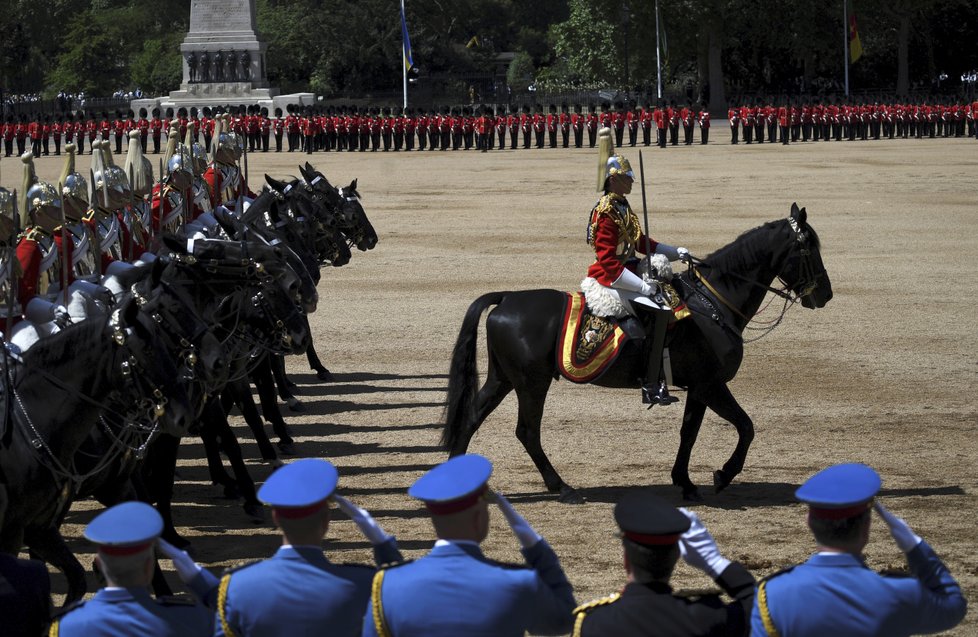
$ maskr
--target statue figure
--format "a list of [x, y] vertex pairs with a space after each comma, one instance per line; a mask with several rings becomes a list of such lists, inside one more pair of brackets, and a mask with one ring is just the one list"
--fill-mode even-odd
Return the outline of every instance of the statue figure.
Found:
[[192, 51], [187, 54], [186, 59], [189, 71], [189, 83], [195, 83], [199, 80], [197, 76], [198, 62], [197, 57], [193, 51]]
[[241, 52], [240, 56], [241, 74], [241, 79], [244, 81], [251, 81], [252, 77], [251, 68], [251, 57], [249, 52], [246, 50]]
[[223, 69], [223, 54], [220, 50], [214, 53], [213, 64], [213, 81], [219, 82], [224, 80]]
[[236, 57], [234, 51], [232, 50], [225, 55], [224, 62], [225, 60], [224, 76], [227, 81], [236, 81], [237, 79], [235, 66], [236, 64]]
[[199, 56], [199, 65], [198, 82], [209, 82], [209, 66], [210, 62], [208, 53], [206, 51], [202, 51]]

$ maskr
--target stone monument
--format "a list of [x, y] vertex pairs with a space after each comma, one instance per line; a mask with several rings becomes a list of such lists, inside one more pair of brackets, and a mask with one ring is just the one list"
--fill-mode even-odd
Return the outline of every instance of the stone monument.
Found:
[[267, 44], [261, 41], [257, 32], [255, 0], [191, 0], [190, 30], [180, 48], [183, 64], [183, 78], [179, 90], [169, 92], [170, 97], [134, 102], [133, 108], [158, 106], [162, 108], [197, 107], [223, 105], [258, 105], [268, 107], [270, 111], [276, 106], [283, 107], [287, 104], [312, 104], [316, 98], [311, 92], [281, 96], [277, 89], [269, 87], [266, 71], [266, 54]]

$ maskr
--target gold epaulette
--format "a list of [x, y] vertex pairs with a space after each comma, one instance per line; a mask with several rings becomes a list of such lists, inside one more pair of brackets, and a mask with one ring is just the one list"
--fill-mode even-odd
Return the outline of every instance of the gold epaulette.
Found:
[[613, 200], [615, 195], [609, 193], [602, 196], [595, 205], [592, 210], [589, 221], [587, 233], [587, 244], [593, 247], [596, 236], [597, 228], [597, 224], [601, 217], [610, 214], [615, 211]]
[[588, 613], [596, 608], [614, 603], [621, 597], [621, 593], [616, 593], [581, 605], [574, 609], [573, 613], [575, 617], [575, 621], [573, 630], [572, 637], [581, 637], [581, 633], [584, 621]]
[[37, 242], [42, 238], [48, 236], [44, 230], [35, 226], [33, 226], [24, 230], [19, 237], [19, 239], [24, 239]]
[[581, 605], [574, 609], [573, 614], [586, 613], [595, 608], [613, 603], [621, 597], [621, 593], [615, 593], [608, 596], [594, 600], [590, 602]]

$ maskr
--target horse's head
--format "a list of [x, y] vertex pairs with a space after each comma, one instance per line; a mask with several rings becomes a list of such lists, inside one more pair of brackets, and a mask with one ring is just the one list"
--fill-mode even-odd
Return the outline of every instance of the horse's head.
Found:
[[810, 309], [822, 308], [832, 297], [831, 283], [820, 254], [820, 241], [814, 230], [808, 223], [806, 208], [800, 208], [793, 202], [790, 214], [784, 223], [790, 234], [792, 245], [779, 277], [785, 285], [799, 297], [803, 306]]
[[167, 347], [160, 327], [150, 315], [141, 312], [135, 296], [125, 300], [109, 315], [106, 326], [114, 345], [119, 351], [118, 361], [119, 389], [126, 401], [133, 406], [132, 421], [148, 420], [161, 426], [163, 432], [176, 436], [186, 435], [194, 420], [194, 411], [187, 394], [185, 381], [178, 372], [176, 362]]
[[357, 189], [357, 182], [355, 178], [349, 186], [340, 190], [344, 203], [340, 210], [345, 225], [344, 231], [360, 251], [372, 250], [378, 242], [378, 237], [361, 204], [361, 196]]

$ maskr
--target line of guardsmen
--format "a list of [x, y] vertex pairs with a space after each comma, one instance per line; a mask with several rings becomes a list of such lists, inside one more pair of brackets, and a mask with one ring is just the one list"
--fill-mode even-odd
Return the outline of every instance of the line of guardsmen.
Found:
[[196, 139], [191, 121], [180, 138], [180, 122], [174, 121], [167, 133], [165, 154], [159, 165], [159, 179], [154, 179], [154, 165], [143, 155], [139, 129], [130, 130], [127, 156], [124, 165], [115, 165], [108, 140], [98, 134], [91, 144], [94, 152], [87, 175], [77, 171], [75, 143], [67, 143], [64, 164], [57, 186], [37, 178], [32, 151], [20, 156], [25, 176], [18, 203], [7, 190], [0, 188], [0, 244], [13, 249], [16, 258], [0, 260], [0, 292], [5, 300], [12, 294], [14, 306], [0, 309], [0, 327], [7, 343], [17, 343], [19, 328], [29, 327], [24, 318], [45, 323], [44, 317], [55, 310], [76, 281], [98, 282], [115, 261], [134, 263], [147, 251], [156, 251], [163, 235], [221, 206], [236, 211], [256, 196], [248, 187], [240, 165], [246, 142], [233, 132], [233, 117], [215, 113], [218, 119], [211, 132], [218, 136], [210, 156]]
[[892, 100], [881, 102], [877, 100], [810, 100], [796, 99], [775, 101], [758, 98], [745, 103], [739, 100], [730, 102], [727, 117], [730, 128], [732, 144], [763, 142], [788, 144], [794, 142], [910, 138], [977, 137], [978, 99], [970, 103], [953, 99], [931, 102], [919, 100], [913, 102]]
[[[267, 108], [255, 106], [229, 106], [233, 129], [247, 140], [250, 152], [287, 152], [345, 151], [478, 150], [583, 146], [595, 147], [597, 131], [604, 126], [614, 130], [617, 147], [628, 145], [674, 145], [694, 143], [694, 128], [700, 128], [700, 145], [709, 143], [710, 115], [705, 104], [678, 105], [675, 100], [626, 109], [621, 103], [584, 106], [556, 105], [515, 108], [500, 106], [444, 107], [437, 109], [341, 106], [289, 106], [270, 115]], [[779, 105], [759, 98], [739, 107], [732, 101], [727, 109], [732, 143], [817, 141], [823, 140], [978, 136], [978, 101], [909, 102], [780, 100]], [[0, 127], [5, 156], [22, 155], [29, 146], [36, 157], [50, 154], [52, 141], [57, 156], [63, 143], [74, 143], [81, 154], [98, 137], [113, 140], [116, 154], [123, 153], [122, 144], [131, 130], [138, 130], [144, 150], [159, 153], [165, 133], [175, 121], [182, 135], [191, 121], [209, 153], [214, 121], [210, 107], [159, 111], [96, 113], [9, 117]]]
[[[425, 506], [436, 539], [431, 550], [417, 560], [403, 560], [395, 537], [385, 532], [369, 513], [337, 493], [338, 470], [325, 459], [302, 459], [277, 470], [257, 494], [271, 509], [283, 543], [270, 558], [228, 570], [219, 579], [161, 538], [162, 518], [151, 506], [137, 501], [117, 505], [98, 515], [84, 531], [97, 550], [96, 562], [107, 583], [92, 599], [59, 611], [47, 632], [52, 637], [96, 636], [229, 637], [338, 635], [344, 637], [521, 637], [526, 634], [618, 637], [707, 635], [809, 637], [834, 635], [891, 637], [948, 630], [965, 617], [967, 604], [958, 584], [932, 548], [878, 500], [881, 477], [867, 464], [837, 464], [815, 474], [797, 489], [794, 496], [807, 507], [807, 523], [818, 550], [807, 561], [757, 581], [744, 565], [725, 557], [696, 512], [675, 507], [649, 489], [629, 489], [613, 508], [622, 552], [624, 584], [617, 594], [578, 606], [555, 550], [502, 495], [489, 487], [493, 464], [481, 455], [458, 455], [426, 472], [407, 491]], [[49, 594], [46, 572], [25, 560], [0, 558], [0, 606], [6, 636], [40, 635]], [[322, 546], [332, 520], [331, 504], [336, 506], [357, 526], [374, 550], [372, 566], [331, 562]], [[875, 509], [905, 559], [909, 572], [899, 576], [878, 574], [866, 566], [863, 558]], [[486, 557], [481, 548], [489, 533], [490, 504], [497, 507], [520, 545], [523, 564], [503, 564]], [[196, 598], [153, 598], [149, 591], [157, 555], [165, 556]], [[690, 596], [675, 593], [670, 583], [679, 559], [708, 576], [731, 600], [716, 594]]]

